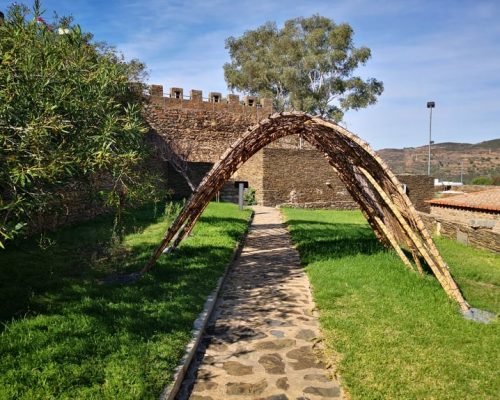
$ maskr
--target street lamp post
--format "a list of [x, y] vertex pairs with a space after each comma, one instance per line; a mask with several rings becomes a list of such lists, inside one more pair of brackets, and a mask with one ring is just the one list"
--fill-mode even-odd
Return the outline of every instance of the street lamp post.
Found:
[[430, 110], [429, 134], [428, 157], [428, 176], [432, 175], [431, 174], [431, 154], [432, 134], [432, 110], [435, 106], [435, 102], [433, 101], [429, 101], [428, 103], [427, 101], [427, 106]]

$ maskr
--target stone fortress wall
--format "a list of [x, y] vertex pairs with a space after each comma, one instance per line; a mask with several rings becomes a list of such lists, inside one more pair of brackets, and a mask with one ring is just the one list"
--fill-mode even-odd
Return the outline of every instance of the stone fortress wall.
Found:
[[[163, 85], [151, 85], [150, 90], [149, 103], [146, 114], [147, 119], [154, 131], [164, 137], [175, 140], [179, 147], [188, 150], [188, 162], [217, 162], [226, 149], [252, 126], [273, 113], [272, 100], [268, 99], [262, 99], [252, 96], [244, 96], [241, 101], [239, 95], [229, 94], [224, 98], [219, 92], [209, 92], [207, 98], [203, 97], [203, 92], [199, 90], [190, 90], [190, 95], [185, 97], [183, 88], [171, 88], [168, 95], [164, 95]], [[297, 148], [300, 139], [294, 135], [277, 141], [268, 147], [274, 148]], [[308, 144], [307, 148], [311, 148]]]
[[[171, 88], [165, 97], [162, 85], [152, 85], [146, 114], [154, 133], [175, 142], [177, 147], [184, 150], [189, 164], [190, 175], [194, 183], [199, 183], [203, 176], [233, 142], [257, 122], [273, 113], [272, 100], [246, 96], [241, 101], [238, 95], [230, 94], [224, 97], [220, 93], [210, 92], [205, 100], [201, 90], [191, 90], [189, 96], [184, 96], [184, 88]], [[323, 207], [343, 209], [352, 209], [358, 207], [332, 168], [319, 152], [307, 143], [302, 143], [298, 135], [292, 135], [275, 142], [258, 152], [235, 173], [232, 180], [244, 180], [249, 182], [249, 186], [255, 189], [257, 203], [269, 206], [284, 204], [301, 207]], [[433, 197], [433, 179], [426, 176], [415, 176], [407, 175], [398, 178], [407, 186], [408, 194], [419, 210], [428, 212], [430, 207], [423, 201]], [[171, 168], [168, 171], [168, 180], [175, 197], [185, 197], [189, 195], [189, 189], [180, 175]], [[231, 193], [232, 183], [230, 181], [222, 192], [222, 199], [234, 200], [235, 190]]]

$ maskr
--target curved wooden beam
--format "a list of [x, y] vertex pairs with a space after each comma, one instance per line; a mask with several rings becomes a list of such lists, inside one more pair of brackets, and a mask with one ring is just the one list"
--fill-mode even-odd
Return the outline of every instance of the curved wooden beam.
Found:
[[400, 183], [381, 158], [362, 139], [331, 121], [299, 112], [284, 112], [271, 115], [251, 128], [229, 147], [212, 169], [204, 178], [182, 210], [166, 232], [159, 246], [140, 273], [145, 273], [153, 267], [156, 261], [168, 246], [175, 248], [191, 230], [205, 208], [216, 193], [244, 162], [268, 144], [288, 135], [298, 134], [322, 152], [361, 209], [379, 240], [387, 246], [392, 246], [408, 268], [412, 266], [400, 246], [408, 246], [414, 257], [417, 267], [421, 267], [417, 258], [422, 256], [447, 294], [458, 303], [463, 312], [471, 308], [464, 298], [409, 198], [403, 191]]

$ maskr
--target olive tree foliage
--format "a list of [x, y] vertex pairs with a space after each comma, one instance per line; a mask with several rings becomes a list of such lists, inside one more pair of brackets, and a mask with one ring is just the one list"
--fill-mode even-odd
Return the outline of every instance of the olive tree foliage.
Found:
[[372, 54], [368, 47], [355, 47], [353, 43], [353, 30], [347, 23], [337, 24], [330, 19], [317, 15], [307, 18], [297, 18], [286, 21], [283, 28], [279, 29], [274, 22], [269, 22], [254, 30], [247, 31], [240, 38], [230, 37], [226, 40], [226, 47], [229, 51], [231, 62], [224, 65], [224, 73], [229, 89], [234, 89], [256, 95], [273, 97], [275, 107], [279, 110], [301, 110], [337, 120], [341, 120], [345, 111], [351, 109], [357, 110], [375, 103], [378, 97], [383, 91], [383, 83], [373, 78], [365, 80], [353, 74], [357, 68], [365, 64]]
[[84, 32], [68, 18], [57, 18], [49, 26], [43, 19], [39, 1], [35, 1], [32, 11], [22, 5], [15, 5], [10, 8], [0, 29], [0, 245], [20, 231], [34, 215], [47, 209], [54, 189], [72, 182], [90, 182], [102, 173], [113, 179], [113, 189], [107, 193], [109, 201], [122, 199], [124, 193], [131, 194], [144, 190], [144, 182], [138, 182], [136, 168], [145, 155], [143, 135], [146, 131], [141, 119], [139, 90], [131, 90], [130, 82], [142, 78], [145, 66], [137, 61], [125, 62], [120, 54], [106, 45], [94, 43], [90, 34]]

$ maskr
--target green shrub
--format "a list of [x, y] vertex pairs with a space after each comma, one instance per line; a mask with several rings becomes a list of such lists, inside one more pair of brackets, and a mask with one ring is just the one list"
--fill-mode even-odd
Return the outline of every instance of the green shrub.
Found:
[[245, 191], [244, 196], [244, 200], [247, 205], [255, 205], [257, 204], [256, 197], [256, 192], [254, 188], [249, 188]]
[[472, 180], [472, 184], [477, 185], [493, 185], [493, 179], [494, 178], [481, 176], [482, 177], [477, 177]]
[[18, 233], [34, 214], [46, 210], [56, 187], [75, 181], [91, 182], [93, 177], [104, 174], [113, 178], [113, 189], [106, 193], [108, 202], [117, 205], [125, 194], [130, 197], [152, 189], [151, 184], [137, 178], [137, 167], [147, 155], [143, 137], [146, 130], [141, 120], [140, 109], [142, 90], [132, 90], [130, 83], [143, 77], [144, 65], [137, 61], [125, 62], [120, 54], [108, 46], [93, 42], [91, 34], [84, 32], [68, 18], [56, 18], [50, 26], [43, 20], [40, 2], [35, 0], [32, 12], [24, 5], [11, 5], [0, 31], [0, 244]]

